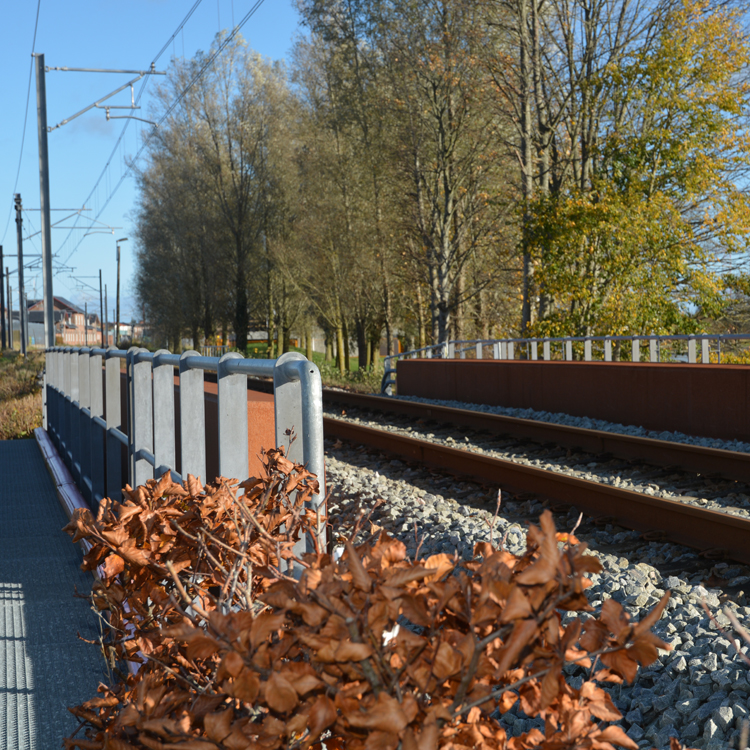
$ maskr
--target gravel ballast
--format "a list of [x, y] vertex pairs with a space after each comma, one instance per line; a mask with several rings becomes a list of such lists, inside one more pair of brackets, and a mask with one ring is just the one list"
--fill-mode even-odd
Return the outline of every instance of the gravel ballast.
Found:
[[530, 408], [515, 408], [495, 406], [450, 400], [436, 400], [410, 396], [392, 396], [391, 398], [460, 409], [464, 409], [505, 416], [553, 423], [568, 426], [660, 440], [745, 453], [750, 453], [750, 443], [736, 440], [723, 440], [716, 438], [693, 436], [680, 432], [648, 430], [642, 427], [609, 422], [595, 418], [579, 417], [557, 412], [538, 411]]
[[[624, 717], [620, 723], [641, 747], [667, 748], [672, 735], [688, 746], [710, 750], [738, 746], [742, 722], [750, 716], [750, 672], [733, 647], [720, 635], [702, 607], [703, 600], [722, 625], [729, 624], [721, 609], [728, 605], [742, 623], [750, 624], [750, 570], [745, 566], [702, 560], [696, 552], [674, 544], [643, 541], [638, 534], [609, 525], [600, 528], [585, 518], [576, 533], [602, 562], [603, 573], [593, 576], [593, 586], [586, 591], [595, 610], [610, 596], [620, 602], [634, 619], [641, 619], [668, 588], [673, 593], [667, 609], [653, 630], [674, 648], [661, 653], [658, 662], [640, 671], [634, 684], [607, 688]], [[497, 488], [461, 481], [346, 444], [326, 440], [326, 464], [330, 519], [343, 535], [360, 512], [367, 512], [381, 499], [370, 520], [404, 542], [411, 556], [421, 543], [420, 555], [456, 551], [463, 559], [471, 556], [474, 544], [492, 538], [497, 545], [501, 539], [512, 553], [522, 552], [529, 521], [536, 522], [544, 506], [536, 500], [514, 498], [504, 494], [495, 520]], [[501, 720], [511, 736], [516, 736], [542, 723], [528, 718], [516, 707]], [[554, 515], [559, 530], [571, 530], [579, 514], [572, 508], [569, 513]], [[583, 681], [583, 671], [571, 666], [568, 679]]]
[[699, 475], [676, 468], [649, 467], [633, 461], [570, 450], [556, 446], [542, 446], [533, 442], [484, 433], [443, 424], [431, 423], [405, 416], [370, 411], [352, 407], [345, 408], [325, 406], [326, 416], [432, 442], [454, 448], [461, 448], [475, 453], [603, 484], [744, 517], [750, 517], [750, 486], [737, 481]]

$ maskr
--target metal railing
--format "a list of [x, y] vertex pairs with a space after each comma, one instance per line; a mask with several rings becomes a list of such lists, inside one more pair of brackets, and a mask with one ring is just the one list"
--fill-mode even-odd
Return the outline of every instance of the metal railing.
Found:
[[[288, 458], [305, 466], [320, 479], [320, 494], [311, 499], [315, 509], [325, 499], [322, 392], [319, 369], [300, 353], [287, 353], [275, 360], [246, 359], [235, 352], [219, 357], [202, 357], [194, 350], [178, 355], [162, 349], [154, 353], [135, 347], [126, 351], [117, 349], [56, 347], [46, 350], [44, 425], [86, 500], [93, 506], [104, 497], [120, 500], [123, 485], [122, 446], [127, 450], [127, 481], [133, 488], [170, 470], [175, 481], [182, 481], [189, 473], [206, 481], [206, 449], [204, 371], [217, 372], [218, 398], [218, 475], [246, 479], [249, 471], [247, 376], [273, 377], [276, 446], [285, 446]], [[175, 371], [179, 371], [179, 398], [180, 474], [176, 470]], [[120, 361], [126, 362], [123, 395]], [[297, 437], [289, 446], [291, 430]]]
[[201, 355], [211, 357], [220, 357], [236, 348], [229, 345], [207, 345], [201, 347]]
[[[694, 334], [686, 335], [590, 336], [586, 337], [524, 338], [457, 340], [429, 346], [389, 356], [384, 359], [385, 370], [381, 385], [381, 393], [391, 395], [393, 386], [396, 382], [396, 362], [400, 359], [428, 358], [451, 359], [484, 359], [507, 360], [520, 359], [550, 361], [612, 361], [616, 352], [620, 361], [647, 362], [679, 361], [693, 364], [699, 362], [709, 364], [713, 355], [717, 363], [721, 363], [723, 342], [726, 351], [728, 345], [750, 340], [750, 334]], [[665, 351], [669, 351], [669, 357], [665, 357]]]

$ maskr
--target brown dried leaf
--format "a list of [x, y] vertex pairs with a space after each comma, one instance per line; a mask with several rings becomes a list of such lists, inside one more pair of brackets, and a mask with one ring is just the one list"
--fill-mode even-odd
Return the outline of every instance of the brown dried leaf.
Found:
[[215, 713], [208, 714], [204, 716], [204, 726], [209, 739], [214, 741], [220, 743], [230, 734], [232, 721], [234, 717], [234, 712], [232, 708], [229, 708], [224, 711]]
[[324, 695], [320, 695], [316, 699], [309, 711], [308, 726], [308, 730], [313, 740], [317, 739], [323, 731], [329, 728], [337, 719], [337, 713], [333, 701], [328, 697]]
[[425, 579], [427, 581], [438, 581], [455, 568], [455, 561], [450, 555], [442, 553], [429, 556], [424, 562], [426, 568], [434, 569], [436, 572]]
[[287, 713], [297, 706], [299, 701], [296, 691], [290, 682], [278, 673], [273, 672], [263, 687], [265, 701], [271, 709], [280, 713]]
[[349, 540], [345, 540], [345, 546], [347, 553], [347, 559], [349, 570], [352, 575], [352, 581], [355, 587], [365, 592], [369, 592], [372, 588], [372, 581], [364, 567], [353, 545]]
[[378, 730], [397, 733], [402, 731], [407, 725], [407, 719], [398, 701], [384, 692], [380, 692], [375, 703], [369, 708], [361, 708], [344, 713], [344, 717], [351, 726], [363, 729]]
[[122, 557], [113, 553], [107, 557], [102, 567], [102, 577], [106, 579], [112, 578], [120, 574], [124, 569], [125, 563]]
[[628, 748], [628, 750], [637, 750], [638, 746], [634, 740], [630, 739], [622, 728], [617, 726], [611, 725], [606, 728], [595, 737], [597, 741], [611, 742], [622, 747]]

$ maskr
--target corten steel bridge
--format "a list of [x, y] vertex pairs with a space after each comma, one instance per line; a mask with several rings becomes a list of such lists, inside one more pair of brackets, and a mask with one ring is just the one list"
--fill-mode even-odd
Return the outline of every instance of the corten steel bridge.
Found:
[[[104, 496], [119, 499], [126, 480], [133, 488], [170, 471], [175, 481], [182, 481], [189, 473], [206, 481], [206, 433], [204, 371], [216, 373], [218, 386], [218, 467], [220, 476], [246, 479], [249, 469], [247, 376], [273, 378], [276, 446], [285, 446], [288, 458], [305, 466], [320, 479], [320, 494], [311, 499], [314, 509], [325, 499], [322, 404], [322, 387], [319, 369], [299, 353], [289, 352], [274, 360], [246, 359], [236, 351], [220, 357], [205, 357], [192, 350], [179, 355], [162, 350], [153, 353], [141, 348], [120, 349], [53, 347], [46, 351], [44, 426], [86, 501], [94, 507]], [[175, 371], [179, 372], [179, 465], [176, 452]], [[122, 445], [127, 453], [127, 477], [122, 472]], [[125, 378], [121, 376], [121, 360], [125, 361]], [[297, 552], [304, 552], [305, 540], [301, 540]], [[324, 530], [320, 530], [320, 541], [325, 545]], [[289, 444], [292, 432], [296, 439]]]
[[691, 364], [700, 363], [709, 364], [713, 356], [717, 363], [722, 364], [722, 343], [725, 350], [739, 347], [744, 343], [750, 343], [750, 334], [695, 334], [687, 335], [587, 336], [583, 337], [482, 339], [468, 340], [454, 340], [388, 356], [384, 360], [385, 370], [381, 386], [381, 393], [391, 395], [393, 386], [396, 382], [396, 362], [400, 359], [470, 359], [565, 361], [579, 360], [612, 362], [614, 352], [619, 353], [619, 359], [636, 363], [644, 361], [654, 363], [676, 361]]

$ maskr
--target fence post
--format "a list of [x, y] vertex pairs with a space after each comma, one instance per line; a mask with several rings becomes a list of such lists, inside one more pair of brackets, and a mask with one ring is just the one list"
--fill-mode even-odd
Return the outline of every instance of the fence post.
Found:
[[114, 356], [117, 349], [113, 345], [107, 348], [105, 367], [106, 390], [105, 396], [107, 436], [106, 445], [106, 495], [113, 500], [121, 501], [123, 484], [122, 479], [122, 444], [110, 431], [114, 429], [122, 430], [120, 358]]
[[83, 347], [78, 352], [79, 394], [79, 418], [77, 422], [77, 427], [79, 434], [79, 451], [78, 458], [80, 474], [79, 488], [86, 499], [90, 504], [92, 499], [91, 484], [90, 426], [91, 422], [90, 411], [90, 374], [89, 359], [90, 351], [89, 347]]
[[91, 353], [89, 359], [90, 414], [91, 413], [89, 434], [90, 438], [91, 492], [91, 500], [94, 507], [105, 494], [106, 490], [105, 481], [105, 445], [106, 433], [95, 420], [104, 416], [103, 399], [103, 388], [102, 355], [97, 353]]
[[573, 358], [572, 341], [568, 339], [565, 343], [565, 355], [567, 361], [572, 361]]
[[605, 362], [612, 362], [612, 343], [610, 338], [606, 337], [604, 344], [604, 358]]
[[632, 343], [632, 362], [640, 362], [640, 340], [636, 338], [633, 338]]
[[80, 433], [79, 428], [80, 424], [79, 415], [80, 405], [79, 400], [80, 396], [79, 383], [79, 360], [78, 351], [72, 348], [69, 357], [70, 379], [70, 408], [68, 452], [70, 462], [69, 467], [74, 480], [79, 486], [81, 478], [80, 469]]
[[448, 358], [450, 359], [454, 359], [455, 357], [455, 345], [452, 341], [447, 344], [448, 348]]
[[592, 343], [590, 338], [586, 338], [584, 344], [584, 361], [590, 362], [592, 357]]
[[476, 359], [480, 361], [483, 357], [483, 345], [481, 342], [476, 344]]
[[[295, 462], [304, 464], [320, 480], [320, 492], [311, 501], [312, 508], [317, 508], [325, 497], [323, 454], [322, 408], [322, 385], [318, 369], [297, 352], [288, 352], [277, 359], [274, 369], [274, 404], [277, 446], [285, 445], [289, 438], [289, 431], [293, 428], [297, 439], [290, 447], [288, 457]], [[295, 553], [299, 554], [310, 549], [305, 540], [300, 540], [295, 546]], [[317, 534], [320, 546], [325, 549], [325, 529], [320, 527]], [[301, 416], [302, 424], [293, 423]]]
[[217, 370], [218, 398], [218, 427], [219, 475], [229, 478], [236, 478], [243, 482], [248, 476], [249, 470], [247, 376], [241, 373], [233, 372], [230, 363], [234, 360], [243, 360], [242, 355], [236, 352], [224, 354], [220, 359]]
[[179, 370], [180, 386], [180, 425], [181, 447], [181, 474], [185, 480], [188, 474], [192, 474], [205, 484], [207, 480], [206, 475], [204, 383], [203, 371], [199, 369], [190, 369], [186, 361], [189, 357], [200, 356], [196, 351], [191, 350], [183, 353], [180, 358]]
[[501, 350], [501, 345], [499, 342], [495, 342], [492, 346], [493, 355], [493, 359], [497, 360], [501, 358], [500, 352]]
[[701, 340], [701, 355], [702, 363], [706, 364], [710, 363], [709, 341], [706, 337]]
[[56, 353], [53, 348], [45, 351], [45, 380], [46, 402], [46, 412], [45, 416], [46, 420], [44, 426], [54, 443], [55, 439], [55, 429], [56, 425], [55, 418], [55, 402], [56, 398], [55, 393], [56, 381], [55, 377]]
[[63, 454], [63, 444], [62, 429], [64, 418], [64, 354], [60, 347], [56, 347], [54, 354], [55, 384], [56, 395], [55, 402], [55, 417], [54, 432], [56, 445], [60, 454]]
[[69, 442], [70, 396], [70, 356], [69, 347], [65, 347], [61, 354], [62, 383], [60, 432], [61, 434], [61, 454], [66, 466], [69, 466], [68, 456]]
[[544, 339], [543, 344], [543, 358], [545, 361], [549, 361], [551, 357], [550, 352], [550, 343], [548, 339]]
[[[302, 411], [302, 387], [299, 380], [289, 380], [285, 375], [281, 367], [284, 363], [294, 361], [307, 361], [303, 354], [295, 352], [288, 352], [277, 359], [274, 369], [274, 406], [276, 447], [284, 447], [285, 456], [297, 463], [303, 463], [303, 446], [304, 438], [302, 434], [303, 426], [296, 423]], [[288, 443], [290, 436], [287, 431], [293, 430], [297, 438], [290, 447]]]
[[649, 339], [649, 344], [650, 362], [658, 362], [657, 343], [657, 339], [651, 338], [653, 339]]
[[139, 354], [143, 352], [148, 353], [146, 349], [131, 347], [127, 353], [127, 361], [129, 389], [128, 410], [130, 426], [129, 443], [130, 462], [129, 469], [131, 486], [135, 488], [154, 476], [153, 468], [149, 461], [140, 456], [141, 449], [153, 453], [153, 426], [151, 361], [139, 361]]
[[[45, 350], [45, 366], [43, 372], [43, 386], [42, 390], [43, 402], [43, 422], [42, 427], [46, 432], [48, 429], [48, 407], [49, 397], [48, 393], [49, 373], [48, 363], [49, 357]], [[4, 311], [1, 312], [4, 316]]]
[[538, 343], [535, 339], [531, 343], [531, 360], [534, 361], [538, 359]]
[[691, 336], [688, 342], [688, 363], [694, 364], [697, 360], [696, 353], [696, 343], [695, 338]]
[[153, 405], [155, 477], [160, 478], [165, 469], [171, 470], [176, 468], [174, 388], [174, 366], [170, 363], [162, 363], [160, 358], [172, 356], [168, 350], [160, 349], [153, 356]]
[[508, 359], [515, 359], [515, 349], [516, 345], [511, 341], [509, 341], [507, 346], [506, 353], [508, 357]]

